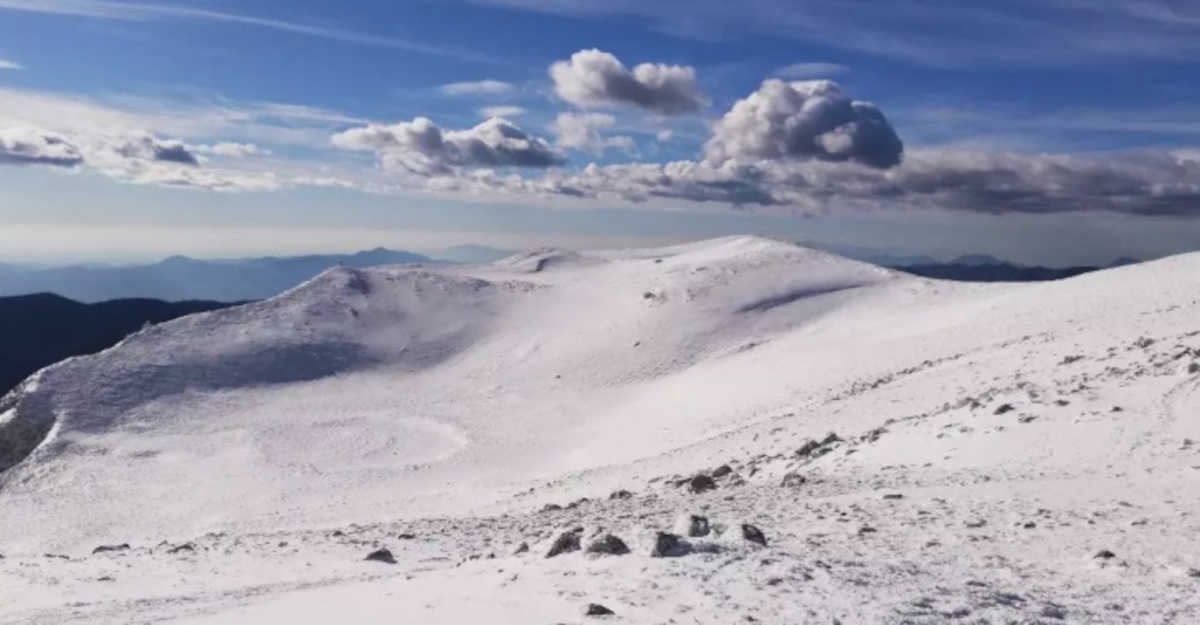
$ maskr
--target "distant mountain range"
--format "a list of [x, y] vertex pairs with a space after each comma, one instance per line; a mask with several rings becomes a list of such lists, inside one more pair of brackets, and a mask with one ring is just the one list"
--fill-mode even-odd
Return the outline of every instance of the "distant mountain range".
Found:
[[200, 260], [177, 255], [153, 264], [122, 266], [73, 266], [49, 268], [36, 268], [0, 264], [0, 296], [53, 292], [70, 299], [91, 302], [122, 298], [150, 298], [164, 300], [202, 300], [235, 301], [261, 299], [270, 297], [309, 279], [332, 266], [360, 267], [390, 264], [436, 262], [429, 257], [415, 253], [379, 248], [352, 254], [285, 257], [267, 257], [221, 260]]
[[150, 299], [122, 299], [93, 304], [86, 304], [48, 293], [0, 298], [0, 361], [0, 396], [36, 370], [71, 356], [93, 353], [110, 347], [148, 323], [158, 323], [189, 314], [227, 307], [234, 304], [208, 301], [167, 302]]

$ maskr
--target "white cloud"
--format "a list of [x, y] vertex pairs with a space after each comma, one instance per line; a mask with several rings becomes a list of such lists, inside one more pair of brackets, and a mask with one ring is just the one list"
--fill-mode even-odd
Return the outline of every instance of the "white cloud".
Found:
[[754, 161], [761, 159], [812, 159], [830, 161], [852, 161], [876, 167], [886, 168], [899, 163], [903, 144], [880, 110], [872, 104], [851, 100], [844, 96], [836, 83], [827, 80], [792, 82], [768, 79], [751, 95], [737, 102], [714, 127], [712, 137], [704, 146], [705, 160], [718, 165], [728, 160]]
[[595, 49], [575, 52], [569, 60], [554, 62], [549, 70], [557, 95], [564, 100], [585, 108], [620, 106], [633, 106], [664, 115], [675, 115], [697, 111], [708, 103], [696, 85], [694, 68], [686, 66], [644, 63], [629, 70], [612, 54]]
[[0, 70], [23, 70], [26, 68], [21, 64], [13, 61], [0, 58]]
[[670, 141], [674, 134], [672, 130], [668, 129], [664, 129], [657, 132], [656, 137], [657, 141], [661, 143], [665, 143]]
[[607, 148], [615, 148], [629, 150], [634, 147], [634, 140], [628, 136], [606, 137], [600, 132], [613, 126], [616, 120], [612, 115], [597, 113], [566, 113], [558, 114], [551, 127], [557, 137], [556, 144], [562, 147], [600, 154]]
[[458, 96], [471, 95], [501, 95], [511, 93], [517, 89], [513, 84], [498, 80], [486, 79], [478, 81], [468, 81], [445, 84], [438, 87], [438, 91], [446, 95]]
[[243, 158], [260, 155], [269, 155], [270, 151], [250, 143], [224, 142], [220, 142], [210, 145], [189, 145], [188, 149], [197, 154], [212, 155], [239, 158]]
[[388, 125], [371, 125], [350, 129], [336, 134], [331, 138], [334, 145], [343, 149], [375, 152], [383, 169], [407, 172], [423, 176], [454, 174], [469, 169], [492, 167], [523, 167], [542, 168], [564, 163], [564, 158], [545, 140], [528, 134], [510, 121], [500, 118], [491, 118], [467, 130], [444, 130], [427, 118], [417, 117], [411, 121]]
[[498, 106], [493, 106], [483, 107], [477, 110], [478, 114], [482, 117], [486, 118], [497, 117], [509, 118], [522, 116], [529, 111], [521, 106], [503, 105]]
[[50, 165], [64, 167], [73, 167], [82, 163], [83, 158], [78, 147], [59, 134], [30, 127], [0, 128], [0, 164]]
[[850, 71], [849, 67], [840, 64], [824, 62], [802, 62], [788, 65], [774, 70], [773, 75], [783, 78], [794, 79], [809, 79], [829, 77], [846, 73]]

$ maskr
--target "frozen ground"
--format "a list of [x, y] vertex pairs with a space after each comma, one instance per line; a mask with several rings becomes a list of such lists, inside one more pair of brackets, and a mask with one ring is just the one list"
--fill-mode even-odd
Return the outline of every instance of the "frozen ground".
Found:
[[[140, 332], [109, 351], [43, 369], [0, 405], [0, 623], [754, 623], [1200, 623], [1200, 253], [1048, 283], [976, 285], [925, 280], [774, 241], [740, 236], [654, 250], [575, 253], [547, 250], [475, 267], [336, 269], [267, 302], [175, 320]], [[628, 555], [585, 554], [588, 544], [610, 533], [630, 548]], [[664, 557], [652, 556], [660, 531], [685, 535]], [[585, 549], [544, 557], [564, 532]], [[707, 534], [687, 538], [691, 514], [708, 519]], [[396, 563], [363, 560], [381, 546]], [[616, 615], [585, 616], [592, 602]]]

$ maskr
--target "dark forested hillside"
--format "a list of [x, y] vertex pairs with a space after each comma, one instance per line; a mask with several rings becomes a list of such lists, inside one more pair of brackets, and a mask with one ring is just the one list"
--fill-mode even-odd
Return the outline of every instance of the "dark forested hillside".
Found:
[[172, 302], [150, 299], [122, 299], [86, 304], [49, 293], [0, 297], [0, 396], [5, 393], [29, 375], [43, 367], [71, 356], [92, 353], [111, 346], [148, 323], [158, 323], [189, 314], [227, 307], [234, 304], [211, 301], [190, 301]]

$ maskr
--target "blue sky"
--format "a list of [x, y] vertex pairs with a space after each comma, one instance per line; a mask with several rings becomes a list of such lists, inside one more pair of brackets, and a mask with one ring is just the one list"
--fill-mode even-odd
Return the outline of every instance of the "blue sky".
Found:
[[433, 1], [199, 0], [151, 3], [86, 0], [0, 0], [0, 221], [0, 260], [135, 259], [176, 252], [209, 255], [364, 248], [379, 245], [425, 249], [465, 242], [520, 247], [539, 245], [638, 245], [741, 232], [940, 256], [979, 251], [1043, 263], [1101, 262], [1123, 255], [1152, 256], [1200, 247], [1200, 38], [1200, 6], [1189, 0], [1073, 0], [903, 3], [754, 0], [739, 2], [531, 0]]

